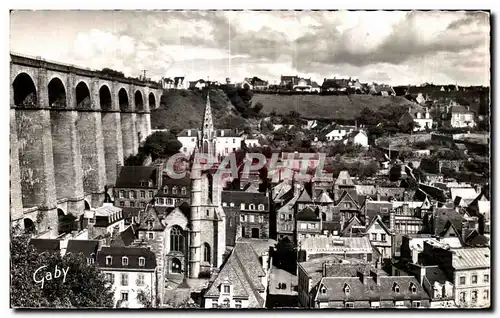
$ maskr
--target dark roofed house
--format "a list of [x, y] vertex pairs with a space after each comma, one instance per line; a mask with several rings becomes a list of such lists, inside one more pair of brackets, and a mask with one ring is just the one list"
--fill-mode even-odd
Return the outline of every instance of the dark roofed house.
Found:
[[227, 261], [221, 268], [219, 273], [211, 283], [203, 296], [204, 304], [204, 308], [264, 308], [267, 291], [267, 280], [269, 268], [269, 260], [268, 253], [264, 252], [261, 260], [250, 243], [246, 242], [237, 242]]
[[71, 253], [76, 254], [80, 253], [84, 255], [87, 260], [87, 264], [93, 264], [96, 260], [98, 249], [99, 249], [100, 241], [96, 240], [68, 240], [66, 250], [66, 254]]
[[305, 237], [309, 235], [317, 235], [321, 234], [321, 219], [319, 215], [319, 208], [313, 208], [308, 206], [299, 211], [296, 216], [297, 237], [299, 241], [300, 240]]
[[60, 241], [56, 239], [31, 239], [30, 241], [30, 245], [31, 245], [39, 252], [60, 252]]
[[156, 193], [161, 182], [161, 171], [159, 167], [153, 166], [122, 166], [119, 170], [114, 189], [114, 205], [118, 207], [144, 208], [153, 198]]

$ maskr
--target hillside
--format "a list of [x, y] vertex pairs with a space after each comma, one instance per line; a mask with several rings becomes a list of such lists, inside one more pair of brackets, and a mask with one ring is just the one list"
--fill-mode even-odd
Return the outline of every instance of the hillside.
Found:
[[278, 114], [287, 114], [292, 110], [300, 113], [304, 118], [315, 119], [324, 119], [353, 120], [360, 114], [364, 107], [368, 107], [376, 111], [383, 106], [390, 105], [396, 107], [403, 107], [407, 108], [410, 106], [421, 108], [416, 104], [402, 97], [362, 95], [339, 96], [331, 95], [285, 95], [263, 94], [254, 94], [252, 103], [261, 102], [264, 106], [262, 112], [269, 113], [274, 111]]
[[[152, 129], [175, 129], [196, 128], [201, 127], [206, 103], [206, 91], [176, 90], [164, 90], [159, 108], [151, 111], [151, 125]], [[212, 109], [212, 113], [214, 120], [214, 125], [218, 128], [238, 128], [242, 129], [247, 125], [247, 121], [239, 116], [224, 92], [218, 89], [210, 89], [210, 102]]]

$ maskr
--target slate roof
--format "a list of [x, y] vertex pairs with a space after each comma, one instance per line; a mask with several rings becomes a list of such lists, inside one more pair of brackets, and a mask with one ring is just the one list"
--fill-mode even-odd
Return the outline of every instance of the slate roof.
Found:
[[265, 212], [269, 210], [269, 205], [268, 198], [264, 192], [251, 192], [241, 191], [223, 190], [221, 193], [221, 202], [225, 202], [229, 205], [231, 202], [235, 204], [235, 208], [239, 208], [241, 203], [245, 203], [245, 208], [248, 209], [248, 205], [251, 203], [255, 204], [257, 210], [259, 204], [263, 204], [265, 208]]
[[453, 267], [457, 270], [469, 269], [478, 268], [490, 268], [491, 260], [491, 252], [489, 248], [485, 247], [479, 247], [475, 248], [464, 248], [453, 250]]
[[489, 242], [489, 240], [486, 236], [482, 235], [481, 235], [478, 231], [474, 230], [465, 238], [465, 243], [469, 246], [483, 247], [488, 246]]
[[306, 207], [296, 214], [296, 220], [299, 221], [318, 221], [320, 220], [317, 211], [314, 210], [310, 207]]
[[49, 252], [59, 252], [60, 250], [60, 241], [56, 239], [31, 239], [30, 241], [30, 245], [32, 245], [37, 251], [42, 252], [48, 251]]
[[[147, 248], [143, 247], [103, 247], [97, 254], [97, 262], [98, 266], [102, 269], [145, 269], [154, 270], [157, 266], [155, 253]], [[139, 266], [139, 257], [145, 257], [145, 266]], [[112, 261], [111, 265], [106, 265], [106, 256], [112, 256]], [[128, 257], [128, 265], [122, 265], [122, 257]]]
[[95, 240], [68, 240], [67, 248], [66, 249], [66, 253], [72, 253], [76, 254], [81, 253], [87, 258], [91, 258], [92, 254], [94, 254], [93, 258], [95, 259], [98, 249], [99, 245], [99, 241]]
[[110, 245], [114, 247], [121, 246], [123, 247], [132, 245], [133, 241], [138, 238], [137, 232], [136, 225], [130, 225], [123, 231], [119, 233], [112, 238], [111, 243]]
[[296, 202], [307, 203], [313, 203], [313, 202], [309, 194], [306, 190], [307, 189], [303, 188], [299, 196], [299, 197]]
[[[317, 292], [316, 300], [325, 302], [330, 301], [387, 301], [410, 300], [415, 300], [430, 299], [423, 288], [413, 276], [379, 276], [379, 285], [373, 278], [369, 278], [365, 286], [360, 278], [354, 277], [324, 277], [320, 282], [320, 286], [324, 285], [326, 288], [326, 293]], [[344, 291], [344, 288], [347, 283], [351, 291], [347, 295]], [[412, 293], [409, 287], [413, 284], [417, 289], [416, 293]], [[395, 291], [394, 286], [395, 282], [399, 287], [399, 292]]]
[[[363, 209], [365, 216], [369, 217], [371, 219], [375, 218], [378, 215], [389, 215], [390, 210], [394, 207], [393, 206], [392, 202], [386, 201], [380, 201], [366, 200]], [[385, 211], [382, 209], [387, 209], [386, 212], [382, 212]]]
[[[140, 219], [139, 230], [156, 231], [162, 231], [166, 228], [165, 227], [160, 220], [158, 213], [153, 205], [148, 205], [145, 210], [141, 215]], [[148, 221], [152, 221], [152, 227], [148, 226]]]
[[249, 308], [262, 308], [264, 305], [264, 299], [260, 296], [259, 292], [263, 292], [266, 288], [262, 285], [261, 278], [266, 275], [259, 260], [258, 256], [250, 243], [238, 241], [227, 261], [223, 266], [215, 279], [210, 285], [204, 296], [211, 298], [220, 296], [221, 285], [227, 282], [233, 286], [233, 297], [248, 299], [249, 303]]
[[[343, 250], [357, 250], [372, 251], [371, 243], [367, 237], [333, 237], [320, 236], [316, 237], [312, 237], [306, 238], [301, 241], [301, 249], [306, 251], [310, 250], [313, 251], [322, 249], [327, 250], [334, 248], [337, 248]], [[337, 244], [337, 242], [342, 242], [342, 244]]]
[[434, 223], [435, 229], [434, 233], [437, 235], [442, 235], [447, 229], [449, 227], [448, 222], [452, 224], [459, 233], [461, 233], [462, 227], [462, 222], [466, 219], [453, 208], [436, 208], [435, 215]]
[[383, 228], [386, 233], [390, 234], [391, 232], [388, 227], [384, 224], [380, 215], [378, 215], [370, 221], [369, 225], [366, 226], [367, 231], [372, 227], [375, 222], [379, 222], [377, 223]]
[[144, 210], [144, 208], [136, 207], [121, 207], [122, 211], [123, 219], [131, 221], [133, 217], [134, 218], [138, 219], [138, 218], [140, 215], [141, 210]]
[[[334, 184], [340, 186], [354, 186], [354, 184], [347, 170], [341, 170]], [[345, 185], [342, 180], [346, 180], [346, 181]]]
[[156, 185], [156, 175], [157, 171], [156, 167], [152, 166], [124, 166], [120, 168], [120, 172], [118, 176], [115, 184], [115, 188], [149, 188], [149, 186], [145, 186], [141, 185], [141, 182], [149, 182], [149, 180], [153, 180], [153, 189]]

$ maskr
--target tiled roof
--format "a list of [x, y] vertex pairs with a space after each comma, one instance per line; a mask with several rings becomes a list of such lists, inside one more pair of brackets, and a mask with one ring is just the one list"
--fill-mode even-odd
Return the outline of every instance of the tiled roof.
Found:
[[310, 207], [306, 207], [299, 212], [298, 212], [296, 216], [296, 220], [301, 221], [319, 221], [319, 216], [317, 212]]
[[30, 245], [32, 245], [37, 251], [42, 252], [48, 251], [51, 252], [59, 252], [60, 250], [60, 241], [56, 239], [31, 239], [30, 241]]
[[251, 245], [247, 242], [238, 241], [227, 261], [223, 266], [215, 279], [206, 292], [205, 297], [219, 297], [221, 285], [226, 282], [233, 286], [233, 295], [237, 298], [248, 298], [249, 302], [249, 308], [260, 308], [264, 306], [264, 299], [258, 294], [266, 289], [262, 284], [261, 279], [265, 274], [260, 263], [259, 258]]
[[473, 230], [467, 237], [464, 242], [469, 246], [483, 247], [488, 246], [489, 242], [489, 240], [486, 236], [482, 235], [477, 231]]
[[97, 249], [98, 251], [99, 241], [95, 240], [68, 240], [67, 248], [66, 249], [66, 253], [75, 253], [73, 254], [83, 253], [86, 258], [90, 258], [92, 253], [94, 254], [94, 258], [96, 257]]
[[122, 166], [116, 181], [115, 188], [149, 188], [146, 184], [146, 186], [141, 185], [141, 182], [147, 182], [152, 179], [153, 183], [153, 188], [156, 184], [156, 175], [157, 171], [156, 167], [152, 166]]
[[[155, 253], [147, 248], [143, 247], [103, 247], [97, 254], [97, 262], [98, 266], [102, 269], [148, 269], [153, 270], [157, 267]], [[139, 257], [145, 257], [145, 266], [139, 266]], [[111, 255], [112, 259], [111, 265], [106, 265], [106, 257]], [[122, 257], [128, 257], [128, 265], [122, 265]]]
[[464, 248], [453, 250], [453, 267], [457, 270], [479, 268], [490, 268], [491, 260], [491, 252], [489, 248], [485, 247], [480, 247], [478, 248]]

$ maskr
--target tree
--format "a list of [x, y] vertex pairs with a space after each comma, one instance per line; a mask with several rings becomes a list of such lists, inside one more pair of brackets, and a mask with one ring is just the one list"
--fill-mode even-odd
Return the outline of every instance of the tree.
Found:
[[297, 261], [297, 250], [293, 243], [286, 237], [278, 241], [276, 245], [274, 261], [276, 266], [285, 270], [295, 273]]
[[161, 157], [176, 154], [183, 145], [176, 139], [175, 135], [168, 132], [156, 132], [151, 135], [147, 137], [142, 148], [138, 150], [146, 155], [151, 155], [153, 161]]
[[78, 226], [75, 224], [75, 220], [77, 220], [77, 217], [70, 213], [69, 214], [61, 216], [58, 219], [59, 229], [59, 233], [70, 233], [74, 230], [77, 230]]
[[[29, 236], [22, 235], [18, 236], [11, 236], [11, 307], [27, 307], [90, 308], [106, 308], [113, 307], [113, 293], [110, 286], [106, 282], [103, 274], [93, 265], [89, 265], [84, 255], [70, 253], [62, 257], [60, 253], [40, 252], [36, 251], [33, 246], [29, 244]], [[45, 279], [43, 289], [40, 283], [36, 283], [33, 278], [35, 271], [43, 266], [47, 266], [45, 269], [54, 275], [55, 267], [61, 270], [66, 269], [67, 273], [64, 283], [62, 276], [51, 280]], [[43, 276], [45, 270], [42, 270], [40, 276], [36, 278], [39, 282]]]

